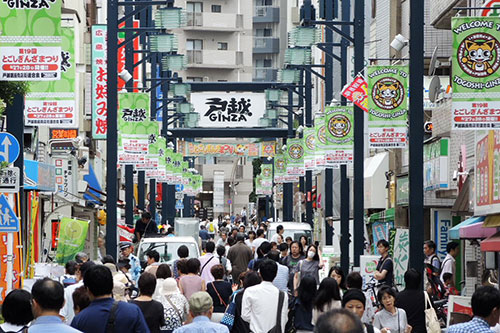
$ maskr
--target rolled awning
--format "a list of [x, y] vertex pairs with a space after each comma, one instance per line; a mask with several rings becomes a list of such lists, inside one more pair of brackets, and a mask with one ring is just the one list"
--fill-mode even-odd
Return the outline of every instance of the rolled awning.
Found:
[[487, 216], [484, 223], [483, 224], [483, 228], [491, 228], [500, 227], [500, 215], [491, 215]]
[[481, 241], [480, 248], [481, 246], [481, 251], [486, 252], [499, 252], [500, 250], [500, 232], [498, 232], [483, 241]]
[[485, 218], [484, 216], [479, 216], [477, 217], [472, 217], [463, 221], [449, 230], [449, 234], [451, 239], [460, 239], [460, 228], [470, 225], [478, 223], [483, 222]]
[[476, 223], [466, 226], [462, 227], [459, 231], [460, 239], [484, 239], [489, 237], [495, 234], [497, 229], [493, 228], [484, 228], [482, 227], [484, 222], [478, 222], [480, 223]]

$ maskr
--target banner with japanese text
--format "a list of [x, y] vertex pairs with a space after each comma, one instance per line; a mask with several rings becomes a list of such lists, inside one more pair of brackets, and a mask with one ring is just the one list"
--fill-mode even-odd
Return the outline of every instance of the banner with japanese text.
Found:
[[452, 17], [453, 46], [452, 59], [452, 88], [453, 92], [452, 99], [452, 128], [459, 130], [492, 129], [500, 128], [500, 74], [498, 70], [500, 66], [500, 32], [498, 28], [500, 17], [490, 16], [488, 17]]
[[325, 147], [326, 149], [326, 133], [325, 118], [324, 114], [317, 114], [314, 121], [315, 137], [315, 154], [316, 168], [321, 170], [327, 166], [325, 155], [326, 155]]
[[58, 243], [56, 255], [56, 261], [60, 264], [64, 264], [73, 259], [77, 253], [83, 251], [88, 231], [89, 222], [65, 217], [63, 217], [60, 222], [58, 238]]
[[277, 183], [283, 183], [284, 179], [286, 175], [286, 160], [283, 154], [277, 154], [274, 158], [274, 182]]
[[182, 156], [207, 156], [211, 155], [216, 156], [236, 156], [259, 157], [271, 157], [275, 155], [276, 146], [276, 142], [246, 143], [220, 143], [198, 142], [178, 141], [178, 151], [184, 155]]
[[61, 63], [61, 10], [62, 0], [16, 0], [2, 0], [0, 6], [0, 81], [52, 81], [60, 79]]
[[354, 118], [353, 114], [354, 110], [353, 106], [337, 106], [333, 107], [326, 107], [325, 110], [326, 158], [327, 165], [332, 165], [351, 164], [353, 160], [354, 128]]
[[271, 164], [262, 164], [261, 167], [261, 173], [260, 173], [262, 177], [262, 185], [265, 186], [271, 186], [272, 188], [273, 182], [273, 165]]
[[49, 126], [55, 128], [78, 128], [78, 112], [76, 105], [77, 96], [75, 92], [76, 74], [75, 43], [75, 32], [73, 27], [61, 27], [61, 34], [62, 41], [61, 46], [60, 79], [55, 81], [38, 81], [30, 83], [30, 90], [25, 99], [25, 125], [30, 126]]
[[408, 75], [409, 71], [407, 66], [367, 66], [367, 80], [369, 91], [368, 103], [369, 113], [368, 117], [369, 139], [369, 148], [406, 148], [407, 134], [408, 104]]
[[475, 163], [474, 182], [475, 186], [474, 213], [476, 216], [500, 213], [500, 131], [492, 130], [478, 130], [475, 134], [475, 141], [476, 145], [475, 152]]
[[316, 157], [315, 142], [316, 136], [314, 127], [305, 127], [303, 133], [305, 153], [304, 161], [306, 170], [315, 170], [316, 166]]
[[304, 139], [288, 139], [287, 142], [286, 158], [287, 160], [287, 175], [294, 176], [305, 176], [305, 168], [304, 157], [305, 153], [304, 144]]
[[368, 112], [368, 86], [366, 81], [362, 75], [357, 75], [351, 84], [347, 85], [342, 92], [342, 94], [345, 98], [361, 108], [363, 111]]
[[91, 51], [92, 55], [92, 61], [91, 65], [92, 81], [91, 95], [92, 103], [92, 139], [106, 139], [107, 129], [107, 25], [93, 25], [91, 30], [92, 38], [92, 47]]

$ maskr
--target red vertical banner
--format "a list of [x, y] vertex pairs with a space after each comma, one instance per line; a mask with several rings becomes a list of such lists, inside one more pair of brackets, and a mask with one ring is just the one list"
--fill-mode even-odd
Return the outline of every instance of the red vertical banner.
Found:
[[[123, 46], [118, 49], [118, 73], [122, 72], [125, 68], [125, 46]], [[138, 92], [137, 88], [139, 80], [139, 65], [134, 68], [133, 76], [134, 84], [133, 83], [134, 92]], [[133, 39], [133, 50], [138, 51], [140, 48], [140, 37]], [[118, 91], [125, 87], [126, 82], [118, 76]], [[118, 42], [119, 44], [125, 41], [125, 33], [121, 32], [119, 35]], [[134, 63], [137, 63], [140, 59], [140, 54], [134, 51], [133, 59], [134, 57]], [[133, 20], [133, 28], [139, 28], [140, 24], [139, 20]], [[125, 28], [125, 21], [119, 25], [119, 28]]]
[[[0, 302], [4, 302], [3, 301], [6, 295], [7, 287], [7, 233], [0, 233], [0, 255], [1, 259], [0, 272]], [[21, 288], [21, 265], [19, 243], [19, 233], [14, 233], [13, 258], [13, 289]]]

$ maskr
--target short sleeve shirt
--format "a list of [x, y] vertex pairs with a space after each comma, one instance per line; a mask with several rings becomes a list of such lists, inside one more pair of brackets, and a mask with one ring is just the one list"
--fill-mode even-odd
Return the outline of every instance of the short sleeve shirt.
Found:
[[296, 267], [296, 272], [300, 272], [300, 277], [301, 279], [306, 276], [308, 276], [312, 277], [316, 280], [316, 284], [319, 285], [319, 261], [311, 260], [312, 261], [306, 260], [305, 259], [300, 261], [298, 265]]
[[387, 270], [387, 273], [384, 279], [379, 281], [380, 284], [384, 284], [388, 286], [393, 286], [394, 277], [393, 276], [393, 259], [389, 257], [386, 257], [384, 261], [381, 257], [377, 265], [377, 271], [382, 272], [383, 270]]

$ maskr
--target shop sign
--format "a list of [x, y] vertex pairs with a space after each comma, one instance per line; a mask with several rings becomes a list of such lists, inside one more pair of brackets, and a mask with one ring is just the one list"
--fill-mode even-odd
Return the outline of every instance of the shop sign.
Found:
[[487, 17], [452, 17], [453, 46], [452, 59], [452, 87], [453, 91], [452, 104], [452, 113], [453, 129], [462, 130], [470, 130], [494, 128], [500, 128], [500, 41], [500, 31], [496, 28], [500, 22], [498, 17], [491, 16]]
[[24, 159], [24, 190], [35, 190], [45, 192], [55, 192], [55, 187], [54, 185], [56, 181], [55, 176], [55, 166], [43, 163], [36, 161]]
[[374, 274], [380, 258], [379, 256], [367, 255], [361, 255], [360, 258], [360, 275], [362, 276], [363, 280], [363, 288], [366, 288], [366, 284], [373, 283], [377, 284], [377, 280], [374, 278]]
[[475, 179], [475, 201], [474, 211], [475, 215], [481, 215], [496, 214], [500, 213], [500, 132], [492, 130], [486, 131], [476, 131], [476, 152], [475, 171], [474, 175]]
[[61, 10], [62, 0], [16, 0], [2, 0], [0, 4], [1, 19], [0, 24], [0, 71], [0, 81], [53, 81], [61, 79], [60, 75], [62, 62], [61, 43]]
[[449, 189], [449, 139], [445, 138], [442, 138], [438, 140], [424, 145], [424, 190], [429, 191], [441, 189]]
[[326, 107], [325, 112], [325, 123], [326, 145], [326, 159], [327, 165], [351, 164], [353, 161], [354, 126], [353, 108], [352, 106], [342, 106], [338, 107]]
[[92, 135], [93, 139], [106, 139], [107, 129], [107, 25], [93, 25], [91, 29], [92, 37], [92, 47], [91, 51], [92, 55], [92, 89], [91, 93], [92, 103]]
[[71, 127], [78, 127], [78, 115], [75, 100], [77, 100], [75, 92], [76, 74], [75, 47], [75, 33], [74, 28], [70, 27], [61, 27], [62, 37], [62, 51], [60, 54], [60, 79], [56, 81], [46, 82], [32, 82], [30, 85], [30, 90], [25, 99], [25, 125], [30, 126]]
[[452, 221], [451, 210], [447, 209], [431, 209], [431, 214], [433, 230], [433, 234], [434, 240], [436, 244], [436, 253], [439, 257], [441, 261], [444, 259], [447, 253], [446, 249], [447, 245], [450, 240], [449, 229], [453, 228]]
[[52, 128], [50, 129], [49, 130], [49, 139], [52, 140], [64, 140], [73, 139], [78, 137], [78, 129], [60, 128]]
[[265, 116], [266, 102], [265, 93], [256, 93], [246, 92], [242, 93], [230, 92], [202, 92], [198, 93], [191, 93], [191, 102], [194, 108], [194, 112], [199, 113], [199, 127], [214, 128], [224, 128], [259, 127], [259, 119]]
[[66, 200], [70, 202], [77, 202], [79, 199], [75, 196], [78, 192], [77, 188], [78, 174], [78, 166], [73, 156], [69, 155], [70, 156], [59, 157], [55, 158], [55, 174], [57, 190], [58, 194]]
[[368, 118], [369, 138], [369, 147], [374, 149], [385, 148], [406, 148], [408, 109], [408, 66], [367, 66], [367, 79], [369, 96], [368, 101], [369, 114]]

